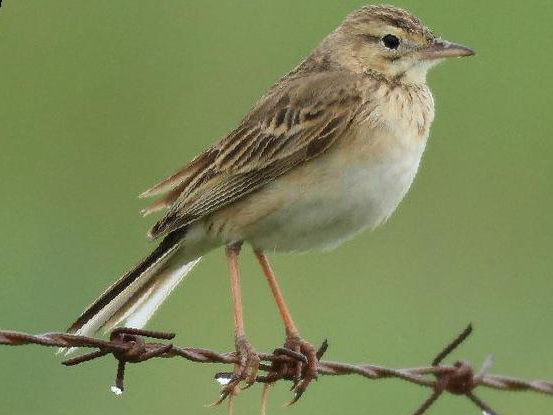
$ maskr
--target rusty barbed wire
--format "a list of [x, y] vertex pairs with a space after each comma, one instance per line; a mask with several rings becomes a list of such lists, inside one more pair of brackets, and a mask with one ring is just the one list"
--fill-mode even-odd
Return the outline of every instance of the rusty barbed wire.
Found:
[[[474, 389], [481, 387], [485, 387], [503, 391], [531, 391], [553, 396], [553, 381], [537, 380], [528, 381], [511, 377], [488, 374], [491, 364], [491, 358], [487, 359], [481, 369], [476, 373], [469, 362], [457, 362], [452, 365], [443, 365], [442, 361], [473, 333], [470, 324], [459, 336], [439, 353], [430, 366], [398, 369], [369, 364], [353, 364], [321, 360], [329, 345], [325, 340], [317, 352], [318, 361], [317, 370], [319, 375], [327, 376], [357, 375], [373, 380], [394, 378], [432, 389], [431, 395], [412, 415], [422, 415], [431, 407], [444, 392], [455, 395], [465, 396], [486, 415], [499, 415], [475, 394]], [[125, 367], [127, 363], [139, 363], [155, 358], [172, 358], [179, 357], [193, 362], [206, 363], [234, 364], [239, 362], [235, 352], [219, 353], [210, 349], [178, 346], [156, 342], [147, 342], [145, 339], [172, 340], [176, 335], [171, 333], [128, 328], [118, 328], [111, 332], [109, 341], [89, 337], [56, 332], [34, 335], [13, 331], [0, 331], [0, 345], [19, 346], [32, 344], [51, 347], [68, 348], [80, 347], [85, 348], [96, 348], [97, 350], [63, 361], [65, 366], [75, 366], [107, 355], [112, 354], [118, 362], [116, 379], [112, 391], [119, 395], [124, 389], [124, 381]], [[272, 353], [260, 353], [261, 364], [259, 369], [268, 373], [257, 377], [255, 382], [269, 384], [282, 380], [297, 382], [297, 373], [293, 368], [293, 363], [304, 362], [306, 358], [301, 354], [282, 348], [278, 348]], [[228, 383], [235, 375], [231, 372], [221, 372], [214, 375], [221, 384]]]

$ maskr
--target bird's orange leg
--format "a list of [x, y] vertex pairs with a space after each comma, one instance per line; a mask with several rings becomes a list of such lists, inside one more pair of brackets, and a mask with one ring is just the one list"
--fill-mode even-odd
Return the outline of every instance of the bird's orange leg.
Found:
[[274, 274], [266, 256], [262, 251], [255, 251], [255, 254], [262, 268], [278, 308], [285, 327], [286, 335], [286, 341], [284, 347], [293, 351], [303, 354], [307, 359], [307, 365], [298, 361], [295, 368], [295, 388], [294, 386], [295, 396], [291, 403], [296, 402], [307, 388], [311, 380], [315, 379], [317, 374], [317, 363], [318, 361], [315, 349], [312, 345], [301, 338], [296, 325], [288, 308]]
[[230, 395], [237, 393], [237, 389], [238, 383], [243, 379], [246, 383], [246, 387], [252, 386], [255, 382], [259, 366], [260, 360], [256, 351], [247, 339], [245, 334], [242, 303], [242, 299], [240, 285], [240, 278], [238, 266], [238, 258], [241, 247], [241, 243], [234, 243], [226, 246], [226, 253], [229, 269], [232, 297], [234, 321], [234, 329], [236, 353], [238, 360], [234, 368], [234, 378], [226, 385], [222, 388], [221, 401]]
[[235, 243], [226, 247], [226, 254], [228, 263], [232, 296], [232, 301], [234, 321], [234, 331], [235, 337], [244, 337], [245, 335], [242, 301], [240, 282], [240, 278], [238, 266], [238, 258], [241, 248], [241, 244]]

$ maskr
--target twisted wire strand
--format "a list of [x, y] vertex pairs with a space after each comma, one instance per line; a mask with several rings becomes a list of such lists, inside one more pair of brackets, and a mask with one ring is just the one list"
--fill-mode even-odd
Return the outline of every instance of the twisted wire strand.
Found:
[[[525, 380], [507, 376], [487, 374], [492, 361], [486, 361], [482, 369], [476, 373], [468, 362], [457, 362], [452, 365], [441, 364], [442, 360], [470, 335], [472, 328], [469, 326], [435, 358], [430, 366], [397, 369], [371, 364], [353, 364], [342, 362], [319, 360], [317, 370], [319, 375], [328, 376], [358, 375], [371, 380], [377, 380], [394, 378], [432, 389], [432, 394], [412, 415], [422, 415], [445, 392], [456, 395], [464, 395], [487, 415], [498, 415], [489, 406], [474, 394], [475, 388], [484, 387], [502, 391], [531, 391], [553, 396], [553, 381], [541, 380]], [[112, 330], [109, 341], [90, 337], [54, 332], [35, 335], [14, 331], [0, 331], [0, 345], [12, 346], [37, 345], [49, 347], [72, 348], [76, 347], [98, 349], [94, 351], [61, 362], [67, 366], [73, 366], [111, 354], [118, 360], [118, 368], [114, 391], [122, 392], [125, 363], [139, 363], [155, 358], [183, 358], [192, 362], [205, 363], [236, 364], [238, 360], [235, 352], [220, 353], [210, 349], [193, 347], [181, 347], [154, 341], [146, 341], [150, 339], [172, 340], [175, 335], [171, 333], [125, 328]], [[304, 357], [294, 357], [293, 353], [277, 353], [278, 348], [274, 353], [260, 353], [260, 371], [269, 372], [267, 376], [257, 376], [257, 383], [274, 383], [280, 380], [294, 380], [293, 375], [285, 373], [271, 373], [277, 364], [285, 364]], [[319, 350], [318, 357], [322, 357], [328, 345], [325, 341]], [[233, 374], [225, 372], [215, 375], [223, 378]]]

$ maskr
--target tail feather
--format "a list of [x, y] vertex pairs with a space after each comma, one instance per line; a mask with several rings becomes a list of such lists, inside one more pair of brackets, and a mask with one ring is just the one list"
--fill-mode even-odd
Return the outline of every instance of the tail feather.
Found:
[[201, 257], [186, 263], [168, 267], [157, 274], [147, 282], [130, 297], [125, 304], [121, 306], [117, 312], [104, 324], [103, 329], [108, 332], [124, 321], [126, 327], [140, 328], [144, 327], [149, 320], [173, 290], [180, 282], [192, 269], [199, 261]]
[[[197, 260], [178, 266], [168, 263], [172, 256], [183, 246], [186, 229], [182, 228], [169, 234], [152, 253], [134, 268], [109, 287], [94, 303], [89, 306], [69, 328], [67, 332], [82, 335], [91, 335], [102, 328], [111, 328], [126, 319], [136, 327], [140, 324], [144, 325], [161, 303], [182, 278], [190, 271]], [[137, 318], [133, 319], [136, 313]]]

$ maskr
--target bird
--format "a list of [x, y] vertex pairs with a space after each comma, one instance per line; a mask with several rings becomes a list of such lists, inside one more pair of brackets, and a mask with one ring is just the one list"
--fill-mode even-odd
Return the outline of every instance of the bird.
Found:
[[434, 100], [426, 80], [428, 70], [447, 58], [475, 55], [473, 49], [439, 38], [419, 19], [406, 10], [390, 5], [367, 5], [351, 13], [296, 67], [270, 87], [233, 130], [176, 172], [140, 195], [144, 198], [157, 197], [155, 202], [143, 210], [144, 216], [165, 209], [165, 213], [148, 232], [149, 239], [161, 241], [150, 254], [114, 283], [80, 315], [67, 331], [80, 335], [90, 335], [101, 329], [109, 330], [123, 323], [128, 327], [143, 327], [165, 299], [208, 251], [223, 247], [227, 259], [233, 306], [236, 363], [233, 381], [223, 387], [222, 397], [228, 396], [240, 381], [250, 387], [255, 381], [260, 362], [258, 353], [245, 334], [238, 262], [242, 244], [249, 244], [253, 250], [272, 293], [285, 329], [285, 348], [304, 355], [305, 361], [296, 363], [295, 401], [300, 397], [317, 374], [317, 357], [314, 346], [302, 338], [277, 282], [267, 256], [268, 252], [297, 252], [332, 249], [366, 229], [374, 229], [387, 221], [406, 194], [414, 179], [427, 143], [434, 114]]

